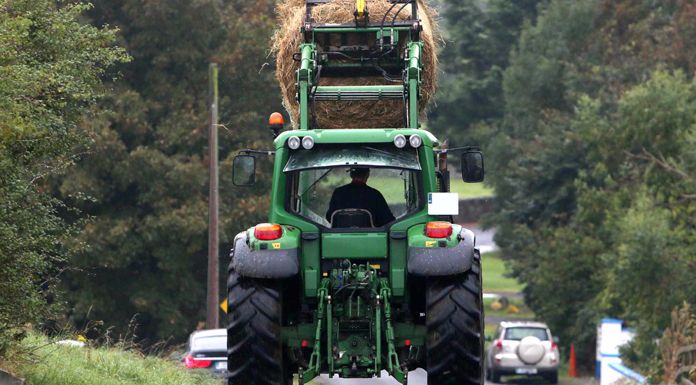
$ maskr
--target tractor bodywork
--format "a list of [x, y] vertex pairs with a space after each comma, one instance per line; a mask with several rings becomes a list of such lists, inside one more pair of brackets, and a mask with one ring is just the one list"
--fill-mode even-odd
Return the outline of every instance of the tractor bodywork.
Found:
[[[383, 369], [402, 383], [406, 383], [408, 371], [420, 366], [429, 371], [429, 384], [481, 384], [482, 320], [480, 281], [480, 259], [472, 232], [452, 223], [452, 216], [429, 214], [430, 202], [448, 189], [447, 152], [430, 132], [419, 128], [418, 103], [421, 45], [414, 1], [394, 1], [395, 6], [412, 4], [414, 20], [388, 24], [370, 23], [357, 1], [355, 25], [314, 25], [311, 21], [311, 7], [326, 0], [307, 0], [308, 20], [302, 30], [306, 40], [297, 56], [301, 64], [297, 73], [300, 113], [299, 130], [285, 131], [275, 138], [273, 178], [269, 223], [252, 227], [236, 236], [229, 269], [228, 345], [230, 384], [290, 384], [294, 372], [303, 384], [321, 373], [358, 378], [380, 376]], [[379, 226], [338, 226], [325, 209], [332, 190], [345, 182], [345, 173], [356, 166], [375, 170], [375, 180], [384, 191], [395, 219]], [[404, 128], [342, 129], [325, 130], [312, 126], [312, 103], [317, 100], [377, 100], [392, 98], [403, 100]], [[342, 73], [352, 76], [375, 70], [369, 55], [378, 55], [380, 72], [397, 73], [402, 80], [398, 85], [370, 86], [319, 86], [319, 73]], [[319, 43], [329, 40], [328, 35], [364, 34], [371, 43], [362, 51], [353, 48], [337, 55]], [[463, 158], [465, 179], [480, 181], [483, 167], [480, 152], [469, 150]], [[331, 60], [336, 56], [353, 55], [361, 60]]]

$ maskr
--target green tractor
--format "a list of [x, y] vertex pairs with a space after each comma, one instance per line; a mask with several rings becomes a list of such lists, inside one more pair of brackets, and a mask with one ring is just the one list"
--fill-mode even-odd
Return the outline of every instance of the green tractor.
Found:
[[[311, 7], [329, 0], [307, 0], [307, 20], [302, 30], [305, 41], [297, 55], [300, 65], [297, 76], [300, 111], [299, 130], [282, 131], [282, 116], [272, 115], [270, 123], [275, 135], [273, 151], [244, 150], [234, 159], [233, 178], [236, 185], [254, 184], [256, 155], [274, 155], [273, 179], [268, 223], [259, 224], [235, 236], [228, 273], [228, 380], [230, 385], [275, 385], [304, 384], [323, 373], [344, 378], [382, 377], [384, 371], [406, 385], [410, 369], [425, 368], [429, 385], [483, 385], [483, 320], [480, 257], [473, 232], [451, 222], [458, 211], [458, 196], [448, 191], [447, 153], [460, 149], [462, 175], [465, 182], [483, 181], [483, 157], [477, 148], [446, 149], [430, 132], [420, 129], [418, 109], [422, 44], [415, 0], [392, 0], [395, 6], [412, 5], [412, 20], [371, 23], [358, 0], [355, 25], [321, 25], [311, 22]], [[314, 101], [384, 100], [392, 98], [403, 102], [403, 127], [371, 129], [321, 129], [312, 125]], [[391, 73], [402, 79], [398, 84], [363, 86], [318, 86], [319, 74], [374, 75], [375, 71]], [[342, 34], [364, 34], [365, 46], [336, 47], [325, 43]]]

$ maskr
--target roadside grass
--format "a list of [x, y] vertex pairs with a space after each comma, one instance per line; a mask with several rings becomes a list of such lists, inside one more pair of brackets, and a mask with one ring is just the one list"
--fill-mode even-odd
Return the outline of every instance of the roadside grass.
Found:
[[478, 198], [491, 197], [495, 195], [495, 193], [493, 189], [483, 183], [465, 183], [461, 178], [457, 178], [457, 174], [452, 174], [450, 182], [450, 191], [459, 193], [459, 199]]
[[196, 372], [185, 369], [182, 364], [166, 359], [144, 355], [136, 351], [120, 349], [118, 345], [111, 347], [87, 347], [83, 348], [57, 345], [44, 336], [32, 333], [22, 341], [16, 349], [14, 360], [11, 364], [17, 375], [26, 379], [26, 385], [161, 385], [175, 384], [186, 385], [219, 385], [220, 381], [204, 371]]
[[522, 290], [523, 286], [515, 279], [506, 276], [506, 270], [504, 262], [500, 257], [498, 252], [484, 254], [482, 257], [483, 279], [483, 288], [484, 292], [518, 293]]

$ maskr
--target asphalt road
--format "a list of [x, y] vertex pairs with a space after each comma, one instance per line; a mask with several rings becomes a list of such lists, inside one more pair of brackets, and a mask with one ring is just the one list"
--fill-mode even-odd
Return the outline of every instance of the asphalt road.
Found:
[[[365, 379], [342, 379], [338, 378], [330, 379], [325, 375], [311, 382], [310, 384], [319, 385], [400, 385], [397, 381], [383, 372], [383, 378]], [[538, 378], [503, 378], [501, 384], [506, 385], [534, 385], [549, 384]], [[427, 385], [427, 374], [423, 369], [418, 369], [409, 373], [408, 385]], [[559, 378], [559, 385], [597, 385], [593, 378], [578, 378], [574, 379], [566, 378]], [[486, 381], [484, 385], [501, 385]]]
[[[319, 378], [314, 380], [311, 384], [320, 385], [401, 385], [396, 380], [391, 377], [383, 370], [381, 378], [365, 379], [343, 379], [337, 378], [329, 379], [327, 375], [323, 375]], [[409, 373], [408, 382], [409, 385], [427, 385], [427, 374], [423, 369], [418, 369]]]

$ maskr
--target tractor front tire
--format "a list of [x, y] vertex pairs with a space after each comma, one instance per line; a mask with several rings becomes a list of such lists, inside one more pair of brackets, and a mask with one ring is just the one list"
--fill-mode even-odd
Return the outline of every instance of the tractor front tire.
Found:
[[286, 362], [281, 335], [282, 306], [280, 286], [277, 280], [254, 279], [242, 277], [232, 270], [229, 272], [227, 284], [228, 290], [227, 344], [228, 364], [228, 385], [292, 385], [292, 374]]
[[426, 293], [426, 328], [427, 332], [426, 347], [426, 362], [429, 385], [483, 385], [484, 364], [483, 359], [483, 311], [480, 258], [477, 253], [470, 270], [457, 276], [428, 278]]

